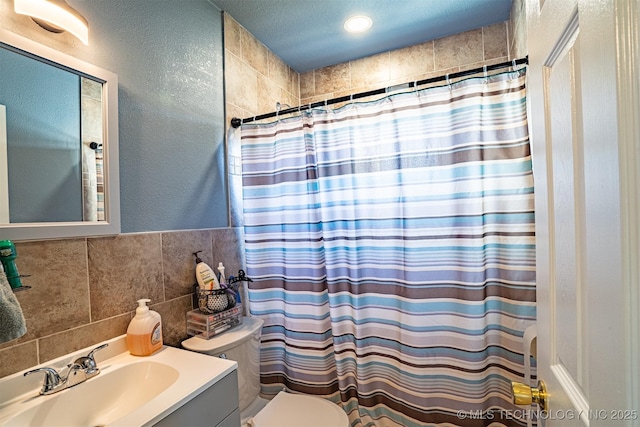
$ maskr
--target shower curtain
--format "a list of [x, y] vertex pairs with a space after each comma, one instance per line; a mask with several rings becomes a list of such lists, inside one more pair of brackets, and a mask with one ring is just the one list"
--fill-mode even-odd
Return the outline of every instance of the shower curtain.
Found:
[[535, 269], [533, 183], [527, 126], [524, 70], [519, 70], [391, 96], [372, 102], [351, 104], [333, 111], [316, 109], [268, 124], [244, 124], [241, 131], [243, 200], [247, 274], [253, 279], [249, 289], [251, 314], [265, 320], [261, 346], [261, 381], [263, 394], [272, 395], [283, 389], [326, 397], [343, 406], [353, 426], [401, 426], [450, 425], [459, 426], [526, 425], [526, 417], [511, 404], [510, 381], [523, 379], [523, 331], [535, 321]]
[[103, 150], [101, 146], [94, 149], [90, 147], [91, 140], [82, 143], [82, 183], [83, 205], [83, 221], [105, 221], [104, 204], [104, 197]]

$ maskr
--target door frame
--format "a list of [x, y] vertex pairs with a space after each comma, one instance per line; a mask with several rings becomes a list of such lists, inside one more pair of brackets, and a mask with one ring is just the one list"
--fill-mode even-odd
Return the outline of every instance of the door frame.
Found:
[[618, 59], [617, 78], [619, 107], [618, 124], [620, 143], [620, 173], [622, 213], [623, 257], [622, 262], [627, 304], [625, 311], [626, 323], [628, 327], [626, 352], [629, 356], [627, 369], [631, 379], [627, 392], [630, 400], [640, 410], [640, 194], [640, 59], [639, 55], [640, 43], [640, 26], [639, 22], [640, 8], [638, 0], [617, 0], [615, 9], [617, 37], [617, 55]]

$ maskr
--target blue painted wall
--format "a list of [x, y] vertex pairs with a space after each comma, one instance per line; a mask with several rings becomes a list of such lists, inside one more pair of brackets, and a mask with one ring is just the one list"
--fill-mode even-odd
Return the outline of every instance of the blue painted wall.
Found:
[[228, 225], [224, 163], [224, 102], [222, 18], [219, 10], [205, 0], [69, 0], [68, 2], [88, 19], [90, 26], [90, 46], [54, 46], [60, 50], [118, 74], [119, 82], [119, 122], [121, 206], [122, 232], [154, 231], [224, 227]]

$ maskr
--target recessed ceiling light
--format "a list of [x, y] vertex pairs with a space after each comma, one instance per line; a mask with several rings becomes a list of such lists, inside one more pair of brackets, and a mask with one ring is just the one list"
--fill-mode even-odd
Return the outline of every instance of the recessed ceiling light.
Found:
[[358, 16], [353, 16], [346, 20], [344, 24], [344, 28], [349, 32], [355, 33], [367, 31], [372, 25], [372, 20], [368, 16], [360, 15], [356, 15]]

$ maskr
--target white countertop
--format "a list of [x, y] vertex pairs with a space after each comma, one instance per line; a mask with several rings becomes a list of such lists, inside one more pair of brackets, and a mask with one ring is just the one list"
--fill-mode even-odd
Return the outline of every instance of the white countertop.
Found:
[[[175, 382], [148, 402], [112, 422], [108, 426], [119, 427], [144, 426], [153, 425], [217, 382], [237, 368], [237, 362], [209, 356], [190, 351], [166, 346], [150, 356], [144, 357], [133, 356], [126, 350], [125, 335], [106, 341], [110, 346], [95, 353], [96, 363], [101, 371], [99, 375], [73, 387], [72, 389], [80, 389], [84, 385], [125, 365], [142, 361], [152, 361], [168, 365], [177, 370], [179, 374]], [[46, 396], [38, 395], [43, 379], [42, 375], [22, 376], [26, 370], [0, 379], [0, 426], [11, 422], [13, 417], [56, 396], [69, 390]], [[83, 356], [103, 342], [29, 369], [45, 366], [53, 367], [59, 370], [79, 356]]]

